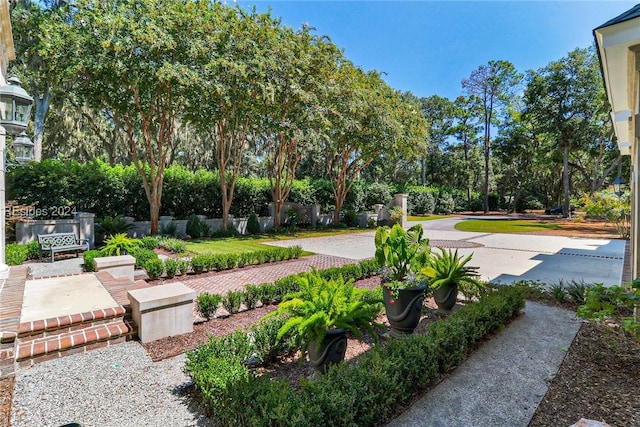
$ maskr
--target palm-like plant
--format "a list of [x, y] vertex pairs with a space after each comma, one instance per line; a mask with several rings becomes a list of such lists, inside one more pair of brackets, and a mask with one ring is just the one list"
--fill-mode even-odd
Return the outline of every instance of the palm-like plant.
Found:
[[457, 285], [459, 290], [466, 296], [478, 296], [483, 292], [485, 287], [483, 283], [479, 280], [478, 267], [467, 266], [467, 263], [471, 260], [473, 253], [464, 258], [459, 255], [457, 249], [453, 253], [450, 249], [446, 250], [440, 248], [440, 253], [433, 253], [427, 265], [420, 270], [420, 273], [430, 279], [430, 287], [434, 289], [440, 289], [449, 285]]
[[278, 341], [288, 335], [301, 347], [304, 356], [311, 342], [321, 343], [329, 329], [343, 328], [352, 332], [358, 337], [362, 336], [362, 329], [367, 331], [376, 339], [373, 329], [374, 321], [381, 308], [380, 303], [372, 300], [368, 291], [356, 288], [352, 280], [345, 282], [341, 277], [335, 280], [328, 280], [321, 277], [316, 270], [296, 280], [300, 291], [285, 295], [277, 310], [264, 317], [281, 316], [286, 316], [287, 320], [279, 330], [277, 337]]

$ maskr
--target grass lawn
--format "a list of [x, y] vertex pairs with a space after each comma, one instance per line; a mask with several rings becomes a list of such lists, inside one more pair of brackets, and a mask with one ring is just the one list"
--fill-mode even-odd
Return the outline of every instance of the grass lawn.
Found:
[[532, 220], [516, 220], [502, 219], [498, 220], [472, 219], [470, 220], [462, 221], [456, 224], [455, 228], [460, 231], [495, 233], [513, 233], [532, 232], [544, 230], [553, 230], [560, 229], [561, 225]]
[[[281, 240], [285, 240], [314, 237], [321, 237], [339, 234], [372, 231], [372, 229], [351, 229], [329, 229], [317, 231], [300, 231], [292, 234], [270, 235], [246, 236], [217, 239], [212, 239], [194, 240], [186, 242], [186, 251], [194, 254], [217, 253], [215, 254], [243, 253], [266, 249], [271, 249], [275, 246], [266, 245], [265, 242]], [[304, 251], [303, 256], [310, 255], [311, 253]]]
[[437, 215], [419, 216], [415, 216], [411, 215], [409, 216], [408, 217], [408, 221], [427, 221], [440, 219], [447, 218], [452, 218], [456, 216], [448, 215]]
[[266, 238], [256, 237], [236, 237], [232, 238], [228, 238], [207, 240], [193, 240], [186, 243], [186, 251], [196, 254], [215, 253], [217, 254], [242, 253], [274, 248], [274, 247], [260, 243], [267, 240]]

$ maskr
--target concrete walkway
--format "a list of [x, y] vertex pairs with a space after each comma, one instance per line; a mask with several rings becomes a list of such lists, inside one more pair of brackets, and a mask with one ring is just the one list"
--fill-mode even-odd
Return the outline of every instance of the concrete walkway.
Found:
[[531, 302], [527, 302], [523, 315], [512, 323], [503, 331], [481, 346], [446, 379], [417, 401], [410, 409], [387, 425], [390, 427], [469, 427], [527, 426], [546, 392], [581, 324], [570, 311]]
[[[425, 231], [424, 236], [430, 239], [432, 246], [443, 246], [449, 248], [458, 248], [460, 255], [474, 254], [470, 265], [478, 266], [482, 279], [495, 282], [508, 283], [519, 280], [538, 280], [548, 283], [557, 283], [561, 280], [570, 281], [600, 282], [606, 285], [620, 284], [624, 261], [625, 241], [620, 239], [595, 239], [534, 235], [465, 232], [454, 230], [457, 223], [471, 218], [457, 218], [418, 222], [410, 222], [409, 225], [421, 224]], [[375, 249], [373, 232], [281, 241], [270, 243], [279, 246], [300, 245], [304, 250], [354, 259], [361, 259], [373, 257]]]

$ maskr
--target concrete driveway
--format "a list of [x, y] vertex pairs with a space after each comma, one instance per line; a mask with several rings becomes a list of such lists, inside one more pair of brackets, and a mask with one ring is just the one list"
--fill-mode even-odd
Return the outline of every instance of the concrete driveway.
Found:
[[[590, 239], [553, 236], [463, 232], [455, 230], [454, 225], [469, 218], [447, 218], [447, 219], [410, 223], [422, 225], [425, 231], [425, 237], [429, 238], [433, 247], [441, 246], [453, 249], [457, 248], [462, 255], [473, 254], [472, 265], [478, 266], [482, 279], [495, 282], [508, 283], [519, 280], [538, 280], [548, 283], [556, 283], [561, 280], [568, 281], [573, 280], [591, 283], [601, 282], [608, 286], [621, 283], [624, 259], [625, 241], [616, 239]], [[287, 240], [270, 243], [279, 246], [300, 245], [303, 249], [316, 253], [332, 255], [359, 260], [373, 257], [375, 251], [374, 238], [375, 232], [369, 232], [313, 238]]]

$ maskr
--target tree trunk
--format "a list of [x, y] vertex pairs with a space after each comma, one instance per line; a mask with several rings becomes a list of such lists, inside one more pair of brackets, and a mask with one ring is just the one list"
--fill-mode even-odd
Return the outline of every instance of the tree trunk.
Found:
[[153, 194], [150, 200], [150, 207], [151, 235], [157, 235], [159, 230], [159, 219], [160, 205], [160, 201], [156, 193], [154, 189]]
[[426, 186], [426, 162], [424, 158], [423, 157], [420, 161], [421, 167], [421, 184], [422, 186]]
[[569, 173], [568, 171], [569, 161], [569, 145], [565, 143], [563, 153], [563, 190], [564, 194], [563, 215], [564, 218], [571, 218], [570, 199]]
[[490, 156], [489, 137], [485, 137], [484, 156], [484, 213], [489, 213], [489, 160]]
[[228, 231], [228, 217], [231, 205], [228, 195], [227, 191], [227, 184], [226, 177], [224, 169], [219, 169], [219, 174], [220, 184], [222, 196], [222, 222], [221, 227], [222, 231]]
[[42, 96], [34, 96], [36, 108], [34, 119], [34, 161], [39, 162], [42, 160], [42, 149], [44, 126], [45, 119], [50, 105], [50, 90], [47, 88]]

